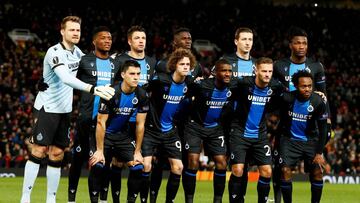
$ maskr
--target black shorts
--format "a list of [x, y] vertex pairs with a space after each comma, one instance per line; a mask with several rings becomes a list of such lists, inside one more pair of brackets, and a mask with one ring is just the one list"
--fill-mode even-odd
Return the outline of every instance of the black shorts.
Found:
[[272, 148], [272, 153], [273, 167], [277, 167], [275, 166], [279, 165], [280, 153], [279, 147], [275, 147], [277, 148]]
[[229, 143], [230, 151], [230, 158], [231, 164], [238, 164], [242, 163], [242, 164], [246, 163], [247, 158], [254, 161], [255, 164], [259, 166], [264, 165], [271, 165], [272, 163], [271, 149], [268, 138], [259, 139], [257, 138], [247, 138], [240, 134], [240, 131], [236, 129], [232, 129], [230, 133]]
[[305, 167], [306, 171], [310, 170], [314, 167], [319, 167], [312, 163], [314, 158], [316, 154], [316, 149], [317, 141], [313, 140], [303, 141], [294, 140], [288, 137], [283, 136], [285, 137], [281, 137], [280, 142], [280, 155], [279, 162], [282, 166], [295, 167], [299, 160], [304, 160]]
[[184, 136], [185, 134], [185, 150], [189, 153], [195, 153], [200, 154], [201, 150], [202, 150], [201, 145], [202, 141], [205, 151], [211, 156], [222, 155], [226, 155], [226, 143], [224, 134], [223, 129], [220, 125], [212, 128], [206, 128], [202, 126], [195, 122], [189, 122], [185, 127]]
[[43, 146], [47, 146], [54, 145], [64, 149], [69, 146], [70, 140], [70, 113], [49, 113], [44, 111], [44, 107], [39, 110], [34, 109], [35, 122], [34, 124], [32, 138], [34, 143]]
[[119, 161], [127, 162], [132, 161], [134, 160], [135, 142], [132, 138], [128, 137], [121, 139], [116, 138], [117, 135], [110, 135], [106, 134], [105, 136], [104, 143], [104, 150], [105, 162], [110, 163], [111, 163], [113, 157], [114, 157]]
[[181, 160], [182, 156], [182, 151], [181, 142], [179, 137], [177, 128], [174, 128], [168, 132], [163, 133], [163, 132], [154, 131], [153, 129], [147, 128], [145, 130], [144, 137], [142, 145], [142, 153], [143, 157], [149, 156], [153, 156], [155, 148], [156, 149], [161, 149], [165, 153], [164, 155], [170, 158], [179, 159]]
[[91, 119], [87, 119], [87, 120], [79, 118], [78, 122], [77, 123], [77, 131], [74, 138], [74, 143], [72, 148], [72, 152], [75, 153], [81, 153], [87, 156], [92, 155], [96, 150], [96, 141], [95, 137], [96, 121], [95, 121]]

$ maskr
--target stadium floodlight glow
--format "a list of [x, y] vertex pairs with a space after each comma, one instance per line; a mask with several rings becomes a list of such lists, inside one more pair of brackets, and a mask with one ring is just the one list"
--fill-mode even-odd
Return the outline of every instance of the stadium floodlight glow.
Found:
[[317, 7], [319, 5], [316, 3], [314, 3], [314, 6]]

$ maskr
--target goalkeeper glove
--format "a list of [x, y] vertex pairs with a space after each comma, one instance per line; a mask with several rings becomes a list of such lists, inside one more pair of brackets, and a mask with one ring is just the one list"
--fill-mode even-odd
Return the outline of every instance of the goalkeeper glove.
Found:
[[96, 96], [100, 96], [102, 98], [106, 100], [110, 100], [114, 95], [115, 93], [115, 89], [108, 84], [109, 85], [101, 86], [96, 86], [98, 87], [93, 86], [91, 87], [90, 92], [91, 93]]
[[38, 81], [37, 86], [39, 91], [45, 91], [49, 88], [48, 84], [44, 82], [44, 78], [42, 78]]

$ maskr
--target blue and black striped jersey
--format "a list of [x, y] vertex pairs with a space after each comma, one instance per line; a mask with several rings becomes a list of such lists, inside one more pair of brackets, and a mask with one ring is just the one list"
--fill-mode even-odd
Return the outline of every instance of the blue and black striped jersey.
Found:
[[266, 128], [265, 115], [270, 112], [276, 109], [276, 102], [284, 90], [284, 86], [280, 82], [276, 80], [271, 80], [268, 86], [264, 88], [260, 88], [255, 85], [255, 76], [250, 76], [235, 80], [231, 86], [232, 97], [231, 97], [233, 112], [231, 127], [236, 128], [240, 130], [242, 136], [250, 138], [255, 138], [262, 139], [266, 138], [266, 134], [267, 132]]
[[191, 77], [186, 77], [185, 81], [181, 83], [177, 83], [172, 80], [172, 75], [164, 73], [157, 73], [154, 77], [149, 83], [148, 91], [149, 91], [151, 95], [150, 100], [150, 111], [147, 117], [146, 126], [154, 129], [160, 132], [167, 132], [173, 129], [174, 125], [174, 121], [175, 113], [179, 112], [180, 103], [184, 101], [188, 91], [188, 86], [191, 82]]
[[[77, 74], [77, 78], [87, 83], [92, 85], [99, 86], [113, 83], [115, 75], [116, 75], [119, 69], [119, 65], [111, 58], [103, 59], [99, 58], [92, 52], [82, 57], [80, 61], [79, 69]], [[96, 119], [100, 98], [99, 96], [95, 96], [90, 93], [82, 91], [80, 97], [80, 102], [79, 113], [81, 118], [88, 120], [92, 120]]]

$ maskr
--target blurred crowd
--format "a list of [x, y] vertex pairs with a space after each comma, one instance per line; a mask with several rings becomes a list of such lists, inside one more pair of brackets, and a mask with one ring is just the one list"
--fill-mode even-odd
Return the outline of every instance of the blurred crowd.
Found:
[[[255, 32], [252, 56], [269, 56], [275, 60], [280, 58], [289, 56], [288, 44], [286, 32], [290, 26], [296, 25], [305, 29], [309, 35], [309, 56], [313, 57], [323, 63], [326, 71], [328, 99], [332, 114], [333, 136], [327, 146], [324, 154], [328, 162], [327, 173], [336, 174], [360, 174], [360, 115], [359, 110], [360, 92], [359, 88], [360, 78], [360, 40], [357, 39], [360, 34], [360, 15], [358, 10], [333, 8], [329, 7], [314, 7], [310, 5], [296, 6], [275, 6], [270, 4], [240, 3], [235, 4], [222, 1], [217, 5], [210, 4], [204, 5], [190, 1], [179, 1], [174, 11], [173, 1], [165, 5], [157, 5], [155, 9], [148, 10], [146, 4], [137, 8], [118, 5], [114, 6], [106, 0], [100, 5], [91, 4], [69, 8], [59, 7], [60, 2], [49, 5], [40, 2], [4, 1], [0, 5], [0, 167], [23, 167], [29, 153], [29, 144], [26, 138], [31, 134], [32, 118], [32, 107], [37, 91], [36, 85], [42, 73], [42, 62], [46, 49], [60, 40], [59, 23], [64, 16], [72, 14], [82, 17], [82, 37], [79, 47], [85, 52], [91, 51], [91, 31], [95, 26], [104, 25], [109, 26], [113, 32], [113, 52], [122, 52], [127, 49], [126, 32], [130, 25], [139, 24], [146, 28], [147, 34], [147, 54], [159, 59], [165, 56], [171, 47], [172, 31], [176, 28], [182, 26], [190, 28], [193, 39], [208, 39], [222, 49], [214, 55], [198, 58], [202, 65], [210, 67], [222, 54], [233, 52], [235, 48], [233, 41], [235, 29], [239, 26], [251, 27]], [[11, 41], [7, 33], [15, 28], [25, 28], [36, 34], [40, 40], [17, 45]], [[75, 96], [73, 119], [73, 128], [76, 124], [78, 98]], [[212, 170], [211, 161], [204, 157], [203, 169]], [[297, 172], [303, 172], [300, 165]], [[72, 130], [71, 134], [77, 133]]]

